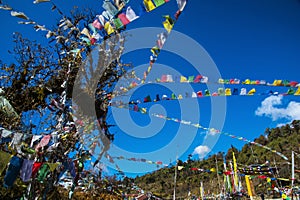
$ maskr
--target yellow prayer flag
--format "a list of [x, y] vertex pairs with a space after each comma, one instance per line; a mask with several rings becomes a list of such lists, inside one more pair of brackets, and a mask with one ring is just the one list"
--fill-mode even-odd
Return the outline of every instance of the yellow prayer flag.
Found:
[[172, 18], [168, 15], [164, 16], [166, 19], [163, 23], [164, 28], [170, 33], [174, 25], [174, 22]]
[[170, 33], [173, 27], [174, 26], [169, 23], [168, 22], [167, 20], [163, 22], [163, 25], [166, 30]]
[[150, 0], [144, 0], [143, 2], [147, 11], [148, 12], [149, 12], [156, 8], [152, 1]]
[[295, 95], [300, 95], [300, 88], [299, 86], [297, 90], [294, 94]]
[[278, 86], [282, 85], [282, 80], [274, 80], [273, 84], [274, 86]]
[[153, 46], [155, 47], [152, 47], [151, 52], [156, 56], [158, 56], [159, 52], [160, 54], [160, 50], [157, 46]]
[[184, 167], [185, 166], [178, 166], [178, 170], [182, 170]]
[[215, 168], [211, 168], [210, 171], [212, 172], [216, 172], [216, 169]]
[[253, 89], [251, 89], [248, 93], [248, 95], [253, 95], [256, 91], [254, 87]]
[[106, 22], [104, 26], [104, 28], [108, 35], [112, 34], [115, 30], [114, 29], [109, 22]]
[[231, 89], [230, 88], [226, 88], [225, 90], [225, 94], [226, 96], [230, 96], [231, 94]]
[[252, 200], [253, 193], [252, 195], [252, 193], [251, 184], [249, 179], [249, 175], [245, 175], [246, 184], [248, 192], [248, 194]]
[[250, 84], [251, 83], [250, 79], [246, 79], [243, 83], [244, 84]]
[[188, 82], [186, 77], [182, 76], [180, 78], [180, 82], [183, 83], [184, 82]]
[[284, 193], [282, 193], [282, 199], [287, 199], [287, 195]]

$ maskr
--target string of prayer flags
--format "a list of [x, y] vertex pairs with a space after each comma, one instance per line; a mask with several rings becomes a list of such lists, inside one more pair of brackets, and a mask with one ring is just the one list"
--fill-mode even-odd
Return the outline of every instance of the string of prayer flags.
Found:
[[217, 172], [215, 168], [207, 169], [205, 169], [192, 167], [190, 168], [188, 168], [192, 171], [207, 172], [207, 173], [216, 172]]
[[[225, 79], [221, 78], [215, 81], [209, 81], [209, 77], [202, 75], [199, 74], [195, 76], [195, 75], [186, 76], [180, 75], [182, 76], [176, 76], [169, 74], [164, 74], [160, 77], [167, 76], [171, 76], [173, 81], [167, 81], [165, 82], [185, 83], [200, 83], [211, 84], [240, 85], [258, 85], [262, 86], [287, 87], [296, 88], [300, 87], [300, 83], [296, 81], [282, 80], [276, 80], [269, 82], [265, 80], [254, 80], [246, 79], [242, 82], [241, 79], [235, 78], [229, 79]], [[164, 83], [165, 81], [164, 80], [160, 78], [156, 78], [154, 82], [160, 82]], [[151, 52], [153, 53], [153, 51], [151, 48]], [[152, 80], [148, 83], [153, 82]], [[152, 48], [156, 48], [158, 47], [154, 47]]]
[[[181, 100], [193, 98], [215, 97], [222, 96], [239, 96], [237, 95], [244, 96], [272, 96], [274, 95], [279, 96], [277, 95], [286, 96], [299, 96], [300, 94], [300, 88], [297, 89], [298, 92], [291, 91], [292, 89], [293, 88], [289, 88], [286, 92], [280, 93], [276, 91], [272, 91], [268, 90], [265, 92], [259, 92], [259, 94], [255, 88], [250, 89], [247, 93], [247, 88], [241, 88], [239, 92], [239, 89], [234, 87], [232, 91], [231, 88], [218, 88], [218, 90], [214, 92], [215, 91], [209, 91], [208, 89], [204, 90], [204, 92], [200, 90], [196, 92], [192, 92], [192, 95], [185, 91], [185, 98], [182, 94], [178, 94], [178, 97], [173, 93], [169, 96], [165, 94], [161, 95], [157, 93], [153, 101], [151, 101], [151, 97], [152, 96], [148, 95], [143, 99], [135, 99], [137, 100], [126, 103], [128, 102], [122, 102], [122, 101], [118, 99], [112, 100], [110, 103], [111, 106], [118, 106], [130, 104], [135, 104], [137, 107], [137, 104], [153, 102], [159, 103], [157, 102], [168, 100]], [[137, 85], [136, 82], [134, 85], [130, 85], [130, 89], [131, 88]], [[167, 80], [166, 76], [161, 78]]]
[[[102, 6], [104, 10], [101, 14], [96, 15], [94, 21], [89, 24], [87, 28], [91, 29], [93, 33], [88, 35], [91, 37], [81, 37], [82, 42], [88, 46], [93, 45], [97, 42], [101, 42], [101, 40], [106, 38], [114, 34], [123, 30], [127, 24], [139, 18], [139, 17], [129, 4], [129, 0], [120, 0], [112, 2], [109, 0], [104, 0]], [[61, 35], [56, 35], [56, 33], [49, 30], [44, 25], [40, 25], [34, 21], [29, 18], [25, 13], [17, 11], [7, 5], [1, 5], [0, 9], [5, 10], [11, 11], [11, 16], [20, 18], [28, 21], [25, 22], [20, 22], [20, 24], [33, 24], [36, 31], [47, 31], [46, 38], [49, 38], [55, 35], [55, 39], [60, 43], [68, 42], [68, 38]], [[149, 0], [144, 2], [145, 9], [152, 10], [162, 5], [169, 1], [165, 0], [156, 0], [151, 4], [152, 0]], [[60, 22], [62, 23], [58, 26], [64, 30], [71, 29], [68, 35], [75, 30], [79, 30], [66, 17]], [[47, 2], [50, 2], [50, 0], [36, 0], [32, 2], [35, 4]], [[52, 10], [57, 9], [57, 5], [53, 4]], [[58, 10], [61, 15], [64, 14], [59, 10]], [[87, 34], [86, 30], [83, 31]]]
[[[11, 7], [7, 5], [0, 5], [0, 9], [10, 11], [11, 16], [26, 20], [27, 21], [21, 21], [17, 23], [21, 24], [30, 25], [34, 25], [33, 28], [37, 31], [47, 31], [46, 38], [50, 38], [51, 36], [55, 36], [56, 34], [45, 27], [45, 25], [41, 25], [34, 21], [29, 18], [25, 13], [17, 11]], [[36, 0], [32, 3], [36, 4], [44, 2], [50, 2], [50, 0]], [[63, 36], [57, 36], [57, 37], [61, 38]]]
[[[177, 15], [176, 20], [174, 20], [169, 16], [171, 15], [164, 15], [165, 21], [162, 22], [163, 26], [167, 32], [168, 33], [161, 33], [158, 35], [158, 39], [156, 42], [157, 45], [156, 45], [151, 49], [152, 55], [150, 55], [150, 62], [148, 67], [146, 71], [144, 72], [143, 77], [140, 84], [144, 84], [146, 79], [148, 76], [148, 75], [152, 69], [153, 65], [156, 61], [161, 50], [167, 38], [174, 26], [177, 20], [179, 15]], [[153, 7], [151, 3], [149, 2], [152, 0], [144, 0], [144, 4], [146, 4], [147, 5], [146, 10], [150, 11]], [[157, 2], [157, 4], [161, 5], [162, 2]], [[176, 13], [181, 12], [179, 9]], [[184, 6], [183, 8], [181, 5], [182, 11], [183, 11]], [[180, 2], [182, 1], [178, 2], [176, 3], [182, 3]]]
[[[190, 75], [192, 76], [177, 76], [173, 77], [173, 75], [169, 74], [163, 74], [160, 78], [156, 78], [154, 82], [161, 83], [196, 83], [205, 84], [240, 85], [254, 85], [258, 86], [277, 87], [290, 87], [286, 93], [281, 93], [281, 95], [300, 95], [300, 83], [296, 81], [282, 80], [275, 80], [272, 82], [268, 82], [264, 80], [254, 80], [246, 79], [245, 81], [241, 81], [237, 78], [227, 79], [218, 79], [216, 82], [212, 81], [207, 81], [210, 79], [207, 77], [199, 74], [196, 76]], [[231, 91], [231, 88], [225, 88], [225, 96], [236, 95], [280, 95], [280, 93], [276, 91], [269, 90], [265, 92], [261, 93], [257, 93], [257, 89], [253, 88], [247, 92], [247, 88], [241, 88], [239, 93], [238, 88], [233, 88]], [[204, 91], [206, 92], [204, 96], [224, 96], [220, 89], [219, 93], [218, 91], [210, 93], [209, 91]], [[202, 97], [202, 91], [197, 91], [198, 97]], [[192, 97], [197, 97], [196, 94], [192, 94]], [[149, 81], [150, 84], [154, 81]], [[168, 77], [168, 80], [165, 78]]]
[[141, 162], [145, 163], [158, 165], [169, 166], [169, 164], [165, 164], [161, 161], [153, 161], [142, 158], [133, 158], [135, 157], [130, 158], [126, 158], [122, 156], [111, 156], [112, 159], [123, 160], [131, 161], [136, 162]]
[[246, 168], [239, 168], [238, 170], [239, 172], [244, 174], [247, 175], [270, 175], [274, 174], [275, 171], [276, 173], [276, 168], [272, 167], [258, 168], [248, 167]]
[[[209, 132], [219, 134], [225, 135], [235, 139], [249, 143], [263, 148], [276, 154], [281, 157], [285, 160], [289, 160], [288, 159], [285, 155], [280, 152], [276, 151], [276, 150], [269, 147], [261, 144], [254, 141], [249, 140], [246, 138], [239, 136], [233, 135], [229, 133], [225, 132], [223, 132], [214, 128], [208, 128], [203, 126], [198, 123], [194, 123], [186, 120], [169, 117], [161, 114], [153, 113], [151, 114], [147, 112], [147, 109], [138, 109], [137, 113], [138, 112], [139, 112], [143, 114], [151, 115], [151, 116], [169, 121], [172, 121], [178, 123], [183, 124], [194, 127], [198, 129], [202, 129]], [[122, 105], [123, 106], [115, 106], [118, 108], [133, 110], [131, 107]]]

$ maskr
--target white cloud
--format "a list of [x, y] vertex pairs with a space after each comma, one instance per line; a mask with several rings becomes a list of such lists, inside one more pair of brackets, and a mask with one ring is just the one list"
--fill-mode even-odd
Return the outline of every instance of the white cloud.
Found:
[[283, 106], [282, 100], [283, 96], [270, 96], [262, 101], [261, 106], [256, 109], [255, 114], [259, 116], [264, 116], [272, 118], [273, 122], [279, 119], [284, 119], [292, 121], [293, 120], [299, 120], [300, 118], [300, 102], [290, 101], [286, 108], [282, 107], [277, 107], [279, 106]]
[[205, 155], [211, 151], [211, 149], [207, 146], [206, 146], [201, 145], [195, 148], [193, 153], [194, 155], [196, 154], [200, 157], [198, 158], [203, 158]]

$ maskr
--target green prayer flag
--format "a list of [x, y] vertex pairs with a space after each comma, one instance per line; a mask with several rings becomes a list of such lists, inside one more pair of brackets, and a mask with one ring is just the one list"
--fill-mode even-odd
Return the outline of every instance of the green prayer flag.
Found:
[[292, 88], [289, 88], [287, 92], [288, 95], [293, 95], [295, 92], [296, 91]]
[[37, 179], [39, 182], [43, 183], [43, 182], [47, 175], [50, 171], [50, 168], [48, 164], [46, 163], [44, 163], [41, 167], [38, 172]]
[[189, 76], [188, 78], [188, 82], [194, 82], [194, 76]]
[[165, 0], [153, 0], [156, 7], [163, 5], [165, 2]]
[[116, 29], [119, 29], [123, 27], [124, 26], [121, 20], [119, 19], [121, 18], [118, 18], [114, 19], [114, 22]]

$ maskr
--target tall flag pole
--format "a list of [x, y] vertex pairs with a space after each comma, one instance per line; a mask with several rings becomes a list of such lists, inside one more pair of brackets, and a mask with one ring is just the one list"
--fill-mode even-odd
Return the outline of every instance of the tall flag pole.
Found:
[[218, 183], [220, 194], [222, 193], [220, 181], [219, 175], [218, 171], [219, 172], [218, 168], [217, 155], [215, 158], [216, 165], [217, 177]]
[[202, 200], [204, 200], [204, 192], [203, 183], [201, 180], [200, 187], [200, 195]]
[[176, 164], [175, 168], [174, 183], [173, 198], [173, 200], [176, 200], [176, 183], [177, 175], [178, 161], [178, 156], [176, 156]]
[[[236, 190], [234, 180], [234, 173], [231, 173], [232, 178], [231, 176], [232, 181], [231, 179], [232, 185], [231, 187], [232, 189], [231, 193], [232, 191], [233, 193], [237, 191]], [[229, 164], [231, 171], [232, 172], [234, 172], [233, 168], [232, 161], [230, 161]]]
[[293, 198], [293, 189], [295, 177], [294, 164], [294, 151], [292, 151], [292, 184], [291, 188], [292, 194], [292, 200]]

